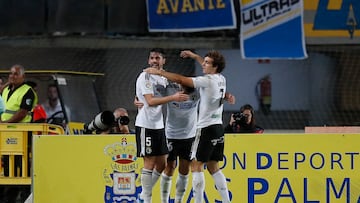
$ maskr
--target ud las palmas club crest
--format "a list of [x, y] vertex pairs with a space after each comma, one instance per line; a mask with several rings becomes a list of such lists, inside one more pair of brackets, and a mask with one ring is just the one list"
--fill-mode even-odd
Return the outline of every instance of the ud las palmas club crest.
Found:
[[136, 160], [136, 143], [128, 143], [126, 136], [121, 138], [121, 143], [115, 143], [108, 145], [104, 148], [104, 153], [109, 156], [110, 159], [108, 167], [104, 169], [103, 173], [103, 177], [106, 184], [104, 197], [105, 203], [125, 203], [136, 202], [136, 198], [141, 191], [140, 176], [136, 172], [139, 166]]

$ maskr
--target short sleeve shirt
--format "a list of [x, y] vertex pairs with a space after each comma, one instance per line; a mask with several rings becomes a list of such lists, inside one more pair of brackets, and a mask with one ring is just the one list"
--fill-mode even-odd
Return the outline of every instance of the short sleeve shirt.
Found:
[[153, 75], [143, 72], [142, 72], [137, 79], [136, 84], [136, 95], [139, 101], [143, 103], [144, 105], [142, 108], [138, 109], [138, 113], [136, 117], [135, 126], [142, 127], [149, 129], [163, 129], [164, 125], [162, 109], [162, 105], [151, 106], [150, 107], [145, 98], [144, 95], [149, 94], [153, 95], [155, 97], [161, 97], [164, 91], [167, 84], [167, 79], [163, 77], [157, 75]]
[[[189, 94], [189, 100], [181, 102], [173, 101], [167, 103], [167, 111], [165, 131], [166, 137], [170, 139], [186, 139], [190, 138], [195, 137], [197, 118], [197, 110], [199, 99], [199, 93], [195, 88], [195, 91]], [[181, 91], [180, 85], [175, 83], [170, 83], [166, 88], [166, 95], [165, 96], [174, 94], [179, 91]]]
[[194, 87], [199, 89], [200, 94], [199, 115], [197, 126], [197, 128], [202, 128], [207, 127], [211, 125], [218, 124], [222, 124], [223, 100], [225, 96], [226, 88], [226, 80], [224, 76], [218, 73], [219, 74], [209, 74], [202, 76], [194, 77], [193, 79]]

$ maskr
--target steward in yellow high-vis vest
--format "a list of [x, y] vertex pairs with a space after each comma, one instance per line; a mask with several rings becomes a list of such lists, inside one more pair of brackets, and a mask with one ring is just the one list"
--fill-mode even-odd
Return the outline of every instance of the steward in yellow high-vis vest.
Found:
[[5, 110], [1, 116], [1, 122], [5, 123], [32, 122], [32, 111], [34, 107], [37, 103], [37, 96], [33, 89], [28, 85], [23, 82], [25, 77], [24, 72], [24, 68], [20, 65], [14, 65], [11, 69], [9, 76], [9, 85], [3, 89], [2, 96], [5, 106]]

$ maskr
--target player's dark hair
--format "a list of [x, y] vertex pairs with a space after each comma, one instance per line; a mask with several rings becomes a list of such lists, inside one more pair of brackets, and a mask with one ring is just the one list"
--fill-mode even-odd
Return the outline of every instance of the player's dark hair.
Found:
[[166, 57], [165, 52], [163, 48], [153, 48], [150, 50], [150, 54], [152, 52], [160, 53], [165, 59]]
[[225, 59], [223, 55], [219, 52], [215, 50], [212, 50], [208, 52], [205, 56], [205, 57], [209, 57], [209, 58], [213, 59], [213, 66], [216, 67], [217, 67], [217, 73], [221, 73], [225, 67]]

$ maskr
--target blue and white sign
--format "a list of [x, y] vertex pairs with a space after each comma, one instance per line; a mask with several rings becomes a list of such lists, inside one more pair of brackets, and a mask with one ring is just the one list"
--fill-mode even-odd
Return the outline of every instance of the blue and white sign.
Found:
[[303, 22], [303, 0], [241, 0], [241, 30], [240, 37], [242, 57], [246, 59], [262, 59], [266, 58], [273, 59], [302, 59], [307, 57], [304, 35]]
[[236, 29], [236, 17], [232, 0], [156, 0], [147, 0], [147, 7], [149, 31], [152, 32], [191, 32], [226, 29]]

